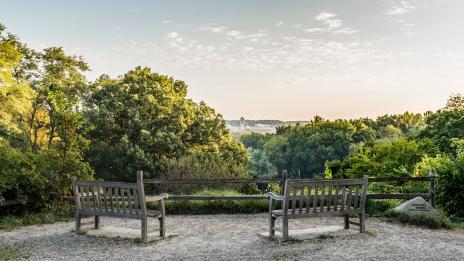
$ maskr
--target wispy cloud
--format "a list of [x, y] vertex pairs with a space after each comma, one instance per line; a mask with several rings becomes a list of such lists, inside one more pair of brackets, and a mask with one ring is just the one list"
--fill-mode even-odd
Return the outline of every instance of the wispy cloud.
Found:
[[282, 21], [280, 21], [276, 23], [275, 26], [280, 27], [285, 23]]
[[165, 24], [169, 24], [173, 22], [174, 21], [168, 20], [162, 20], [162, 23]]
[[330, 32], [336, 35], [339, 34], [353, 34], [359, 32], [349, 27], [344, 27], [342, 19], [338, 18], [338, 15], [333, 13], [326, 12], [322, 12], [315, 17], [315, 20], [322, 22], [322, 24], [326, 26], [326, 28], [318, 27], [309, 28], [302, 30], [305, 32], [311, 33], [318, 32]]
[[384, 13], [388, 15], [403, 15], [411, 12], [417, 9], [425, 8], [426, 2], [424, 1], [411, 0], [405, 1], [407, 0], [402, 0], [400, 1], [396, 1], [390, 4], [387, 9]]
[[204, 31], [208, 31], [214, 33], [223, 33], [227, 28], [228, 27], [217, 25], [219, 26], [208, 25], [207, 26], [203, 26], [199, 28], [199, 30]]

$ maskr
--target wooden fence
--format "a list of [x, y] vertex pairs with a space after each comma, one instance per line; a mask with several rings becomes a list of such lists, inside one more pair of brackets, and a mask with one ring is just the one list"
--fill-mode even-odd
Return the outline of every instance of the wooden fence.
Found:
[[[280, 188], [282, 188], [285, 181], [288, 177], [288, 173], [284, 170], [280, 179], [181, 179], [173, 180], [151, 179], [145, 179], [144, 184], [154, 184], [157, 188], [157, 192], [167, 192], [165, 190], [168, 186], [185, 185], [194, 185], [198, 186], [211, 185], [218, 185], [222, 186], [233, 185], [262, 184], [262, 185], [273, 184], [279, 184]], [[429, 177], [407, 177], [385, 178], [369, 178], [369, 183], [377, 183], [381, 182], [386, 183], [411, 182], [429, 182], [429, 188], [428, 193], [399, 193], [377, 194], [368, 194], [366, 199], [411, 199], [419, 196], [430, 201], [431, 205], [435, 208], [435, 196], [436, 176], [434, 172], [430, 171]], [[169, 194], [169, 200], [260, 200], [267, 199], [267, 196], [263, 194], [251, 195], [175, 195]], [[15, 200], [9, 200], [0, 202], [0, 207], [5, 206], [10, 206], [20, 204], [20, 202]], [[280, 193], [283, 194], [283, 188]]]
[[[214, 185], [219, 185], [223, 186], [232, 185], [263, 184], [279, 184], [283, 189], [283, 185], [288, 177], [288, 172], [284, 170], [280, 179], [173, 179], [169, 180], [157, 179], [148, 179], [144, 180], [144, 184], [154, 184], [157, 188], [157, 192], [168, 192], [166, 190], [169, 186], [184, 185], [193, 185], [197, 186]], [[435, 208], [435, 194], [436, 176], [434, 172], [430, 171], [429, 177], [405, 177], [383, 178], [369, 178], [369, 183], [388, 183], [411, 182], [429, 182], [429, 188], [427, 193], [394, 193], [372, 194], [367, 194], [367, 199], [403, 199], [407, 200], [417, 197], [421, 197], [430, 201], [431, 205]], [[180, 195], [182, 194], [175, 195], [169, 194], [169, 200], [256, 200], [267, 199], [267, 196], [263, 194], [253, 195]], [[281, 195], [284, 191], [281, 189]]]

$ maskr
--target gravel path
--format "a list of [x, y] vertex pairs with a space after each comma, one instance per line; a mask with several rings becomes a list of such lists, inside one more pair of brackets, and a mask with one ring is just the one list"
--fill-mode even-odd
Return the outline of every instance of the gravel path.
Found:
[[[130, 240], [72, 234], [73, 222], [60, 223], [38, 226], [31, 226], [7, 232], [0, 230], [0, 245], [13, 245], [21, 248], [21, 255], [24, 259], [43, 260], [155, 260], [163, 259], [186, 260], [256, 260], [289, 259], [304, 260], [313, 259], [346, 260], [360, 259], [371, 260], [408, 260], [412, 259], [441, 260], [464, 260], [464, 230], [434, 230], [385, 222], [376, 218], [367, 218], [368, 233], [364, 234], [355, 233], [341, 234], [333, 237], [284, 242], [260, 237], [256, 234], [267, 230], [267, 221], [265, 213], [253, 215], [219, 215], [167, 216], [167, 232], [176, 235], [172, 237], [147, 244], [138, 244]], [[290, 228], [303, 227], [313, 227], [329, 225], [342, 225], [342, 218], [316, 218], [304, 220], [291, 220]], [[102, 217], [102, 225], [139, 228], [139, 221], [116, 219]], [[153, 219], [149, 224], [152, 228], [159, 224]]]

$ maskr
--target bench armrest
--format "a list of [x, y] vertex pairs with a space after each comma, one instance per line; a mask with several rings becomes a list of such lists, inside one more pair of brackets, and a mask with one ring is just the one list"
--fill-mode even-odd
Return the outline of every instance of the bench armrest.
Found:
[[284, 196], [280, 196], [276, 195], [271, 192], [267, 192], [269, 193], [266, 193], [269, 199], [282, 201], [284, 198]]
[[150, 197], [150, 200], [154, 201], [158, 201], [164, 199], [168, 199], [168, 194], [164, 193], [161, 194], [156, 196]]

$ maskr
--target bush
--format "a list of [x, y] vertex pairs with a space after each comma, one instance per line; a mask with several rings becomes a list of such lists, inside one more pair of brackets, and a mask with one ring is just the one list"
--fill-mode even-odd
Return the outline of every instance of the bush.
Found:
[[431, 159], [424, 160], [424, 165], [426, 164], [430, 168], [434, 168], [438, 176], [437, 179], [437, 204], [448, 214], [460, 218], [464, 217], [464, 140], [454, 140], [453, 145], [456, 150], [455, 155], [444, 154], [440, 154]]
[[87, 179], [92, 177], [92, 171], [87, 163], [82, 162], [78, 157], [73, 157], [70, 155], [65, 159], [54, 153], [54, 150], [33, 152], [29, 151], [24, 152], [18, 149], [12, 147], [5, 141], [0, 140], [0, 202], [4, 200], [17, 200], [23, 204], [27, 204], [34, 209], [59, 204], [62, 202], [64, 196], [70, 196], [70, 177], [74, 175], [80, 178]]
[[48, 182], [46, 178], [35, 171], [34, 156], [29, 153], [23, 153], [20, 151], [9, 146], [7, 143], [0, 140], [0, 166], [2, 166], [0, 169], [0, 202], [4, 200], [17, 200], [25, 204], [30, 199], [34, 199], [34, 205], [38, 206], [42, 204], [47, 194], [46, 190], [48, 186]]

